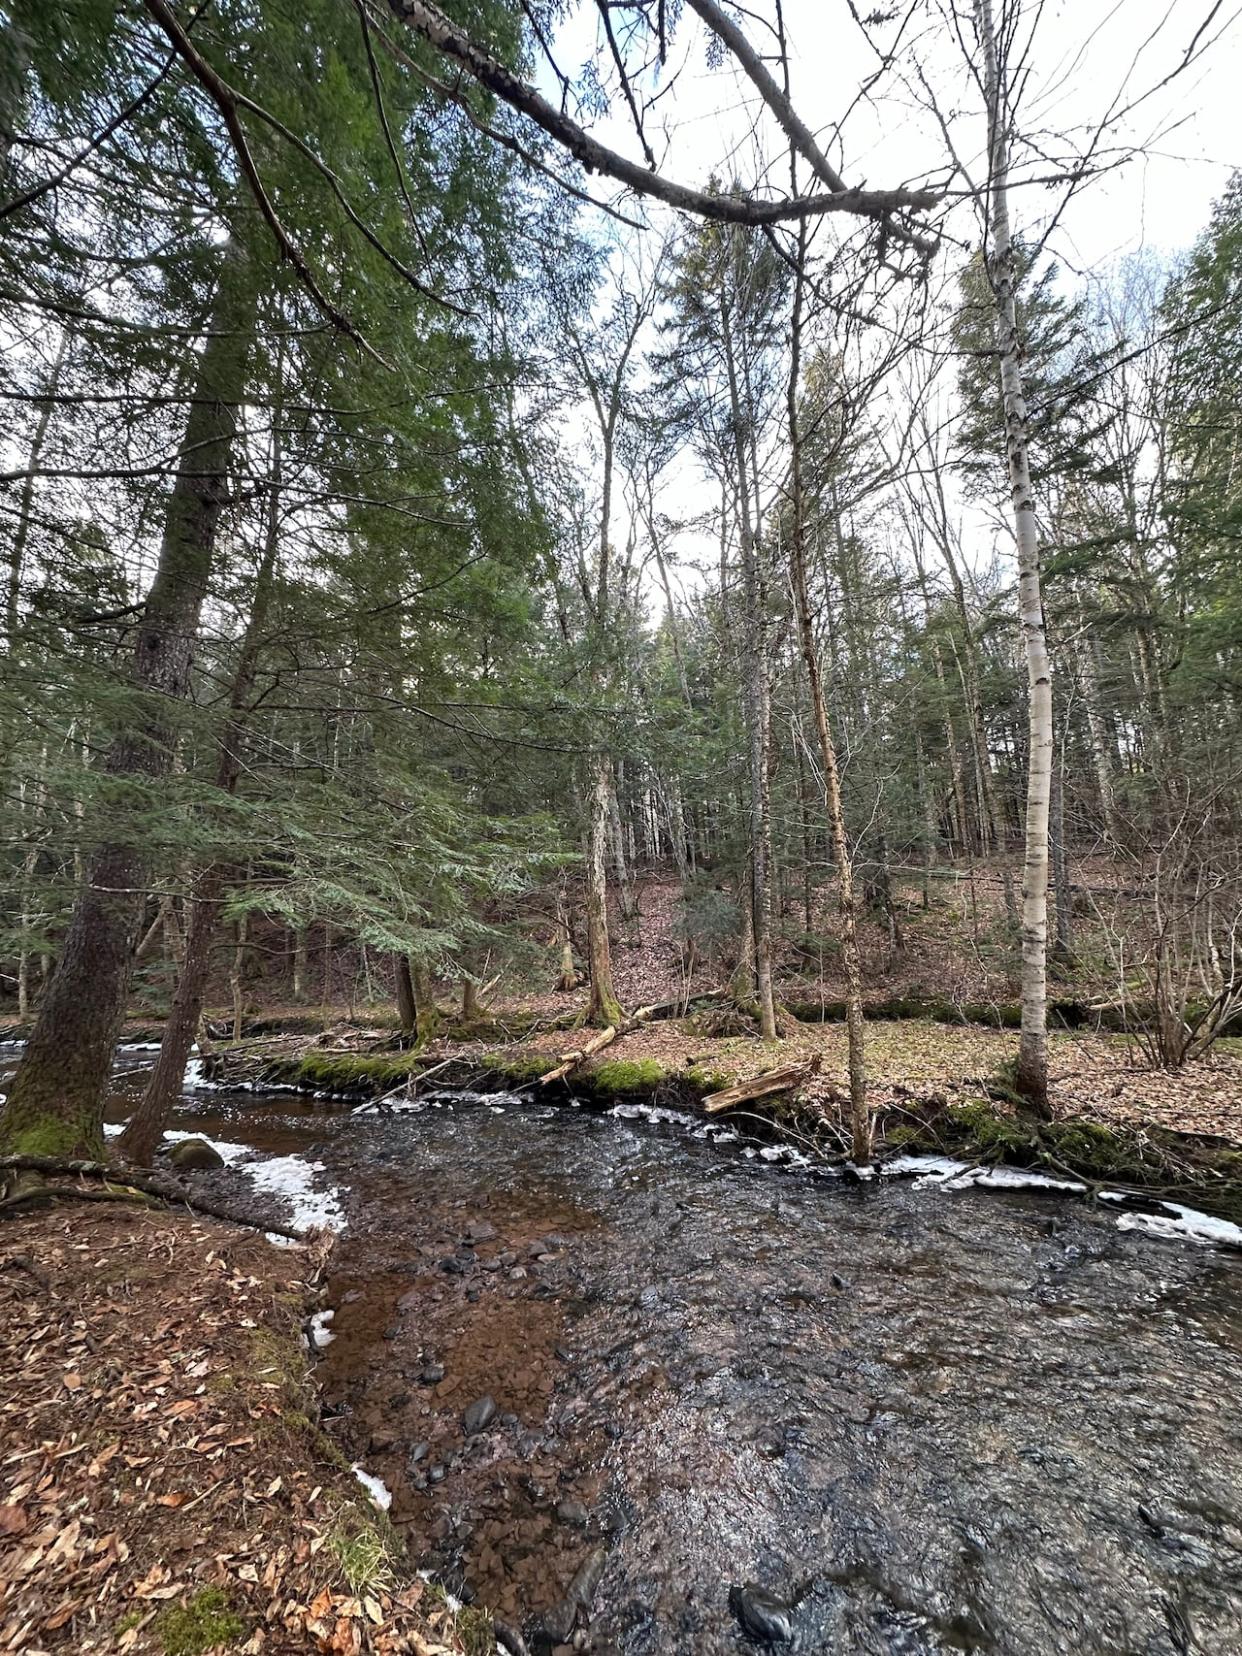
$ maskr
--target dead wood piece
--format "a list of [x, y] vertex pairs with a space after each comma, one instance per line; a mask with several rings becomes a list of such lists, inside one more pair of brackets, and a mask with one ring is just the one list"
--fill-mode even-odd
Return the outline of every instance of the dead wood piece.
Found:
[[633, 1015], [623, 1018], [618, 1026], [609, 1026], [580, 1049], [563, 1055], [558, 1066], [540, 1077], [536, 1084], [541, 1087], [563, 1079], [584, 1060], [618, 1037], [626, 1035], [651, 1020], [698, 1001], [715, 999], [727, 992], [723, 990], [713, 990], [694, 996], [688, 1001], [678, 996], [638, 1009]]
[[192, 1212], [298, 1242], [307, 1242], [309, 1234], [248, 1213], [233, 1206], [203, 1200], [177, 1182], [138, 1174], [120, 1165], [87, 1161], [62, 1161], [57, 1158], [33, 1155], [13, 1155], [0, 1158], [0, 1169], [34, 1172], [46, 1175], [103, 1180], [107, 1188], [99, 1190], [80, 1184], [74, 1186], [32, 1185], [0, 1201], [0, 1213], [41, 1200], [61, 1199], [140, 1201], [153, 1197], [168, 1205], [183, 1205]]
[[668, 1016], [682, 1016], [690, 1007], [702, 1002], [718, 1000], [728, 993], [724, 988], [690, 994], [679, 994], [638, 1010], [623, 1028], [623, 1034], [630, 1027], [639, 1023]]
[[714, 1114], [738, 1104], [776, 1093], [793, 1090], [818, 1073], [822, 1066], [822, 1057], [818, 1054], [806, 1061], [784, 1065], [710, 1095], [704, 1101], [703, 1107], [706, 1113]]
[[618, 1030], [616, 1026], [609, 1025], [586, 1043], [579, 1049], [563, 1055], [558, 1066], [539, 1077], [537, 1084], [542, 1087], [562, 1079], [573, 1069], [585, 1059], [617, 1038]]

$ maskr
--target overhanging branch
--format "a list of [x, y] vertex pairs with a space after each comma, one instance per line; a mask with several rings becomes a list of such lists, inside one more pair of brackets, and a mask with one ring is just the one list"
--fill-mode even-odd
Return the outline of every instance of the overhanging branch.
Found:
[[928, 211], [940, 202], [940, 193], [929, 189], [870, 190], [840, 187], [825, 193], [793, 199], [762, 198], [704, 191], [671, 181], [600, 143], [568, 115], [555, 108], [539, 92], [490, 55], [427, 0], [388, 0], [392, 13], [443, 54], [461, 65], [480, 83], [515, 110], [529, 118], [574, 156], [586, 170], [611, 176], [635, 192], [700, 217], [751, 226], [803, 219], [837, 211], [882, 220], [895, 213]]

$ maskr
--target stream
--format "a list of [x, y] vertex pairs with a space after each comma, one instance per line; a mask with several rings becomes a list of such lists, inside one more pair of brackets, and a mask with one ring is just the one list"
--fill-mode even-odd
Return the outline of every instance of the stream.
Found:
[[[1242, 1255], [1129, 1229], [1124, 1215], [1046, 1190], [950, 1188], [927, 1178], [852, 1184], [765, 1162], [756, 1149], [661, 1112], [602, 1115], [497, 1096], [441, 1095], [415, 1110], [387, 1116], [292, 1096], [189, 1091], [177, 1122], [269, 1167], [295, 1163], [346, 1223], [332, 1257], [320, 1373], [328, 1425], [348, 1457], [382, 1482], [417, 1561], [460, 1598], [489, 1606], [539, 1651], [712, 1656], [751, 1648], [730, 1604], [730, 1586], [754, 1583], [776, 1597], [773, 1650], [914, 1656], [943, 1652], [1242, 1655]], [[121, 1054], [112, 1117], [122, 1120], [149, 1055]]]

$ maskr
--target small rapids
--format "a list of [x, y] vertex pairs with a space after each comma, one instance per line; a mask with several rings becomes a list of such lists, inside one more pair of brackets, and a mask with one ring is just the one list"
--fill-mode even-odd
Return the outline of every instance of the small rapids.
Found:
[[[328, 1424], [360, 1476], [378, 1481], [418, 1563], [461, 1599], [490, 1607], [538, 1652], [587, 1649], [616, 1656], [734, 1656], [748, 1648], [743, 1583], [774, 1596], [775, 1650], [831, 1653], [1163, 1656], [1242, 1653], [1242, 1256], [1126, 1227], [1115, 1210], [1049, 1189], [983, 1188], [952, 1173], [860, 1185], [817, 1178], [697, 1134], [702, 1124], [527, 1105], [507, 1097], [449, 1098], [399, 1116], [310, 1107], [297, 1098], [193, 1093], [176, 1125], [314, 1167], [314, 1187], [340, 1203], [347, 1224], [330, 1259], [330, 1337], [318, 1349]], [[118, 1119], [133, 1079], [118, 1077]]]

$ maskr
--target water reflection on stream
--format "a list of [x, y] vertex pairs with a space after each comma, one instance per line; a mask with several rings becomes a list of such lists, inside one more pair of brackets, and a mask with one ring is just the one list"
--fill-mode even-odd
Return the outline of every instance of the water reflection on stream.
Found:
[[[801, 1602], [795, 1621], [804, 1651], [1172, 1652], [1242, 1650], [1242, 1260], [1120, 1232], [1112, 1215], [1045, 1195], [844, 1188], [743, 1163], [681, 1133], [563, 1110], [493, 1109], [482, 1103], [386, 1121], [361, 1119], [325, 1156], [352, 1177], [351, 1227], [336, 1259], [339, 1338], [327, 1354], [329, 1392], [354, 1411], [345, 1439], [391, 1482], [396, 1516], [438, 1521], [440, 1559], [512, 1618], [552, 1606], [594, 1541], [603, 1536], [609, 1555], [595, 1610], [595, 1647], [637, 1653], [736, 1651], [739, 1637], [726, 1606], [728, 1584], [752, 1579]], [[460, 1412], [484, 1392], [508, 1415], [479, 1438], [463, 1437]], [[419, 1489], [429, 1463], [443, 1468], [443, 1482]], [[431, 1444], [411, 1468], [410, 1447]]]
[[[547, 1620], [546, 1649], [573, 1636], [564, 1596], [576, 1568], [602, 1543], [606, 1563], [591, 1617], [590, 1649], [634, 1656], [736, 1652], [743, 1647], [726, 1599], [731, 1582], [756, 1581], [792, 1600], [798, 1650], [904, 1656], [955, 1651], [1242, 1655], [1242, 1258], [1120, 1231], [1112, 1213], [1048, 1194], [845, 1187], [739, 1160], [675, 1127], [478, 1099], [393, 1118], [308, 1112], [297, 1099], [200, 1095], [188, 1104], [207, 1133], [280, 1151], [308, 1146], [344, 1188], [349, 1227], [332, 1256], [334, 1334], [321, 1371], [342, 1446], [393, 1490], [392, 1516], [432, 1568], [515, 1623]], [[462, 1417], [488, 1395], [496, 1415], [471, 1436]]]

